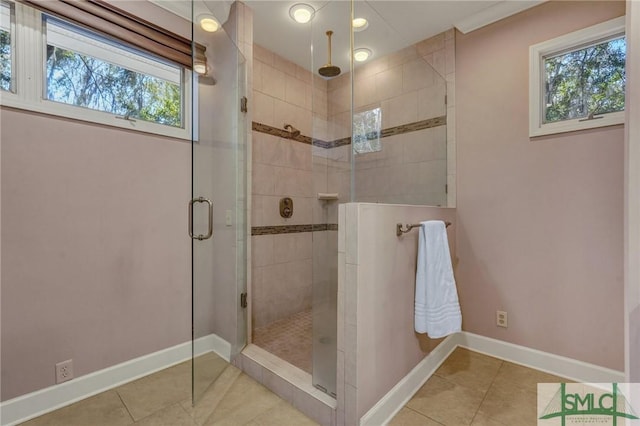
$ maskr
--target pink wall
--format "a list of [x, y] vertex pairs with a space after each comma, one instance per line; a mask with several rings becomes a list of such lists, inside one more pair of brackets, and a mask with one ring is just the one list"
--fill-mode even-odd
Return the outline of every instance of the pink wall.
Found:
[[[458, 226], [457, 239], [459, 263], [457, 275], [463, 313], [463, 328], [467, 331], [619, 370], [624, 368], [623, 330], [623, 126], [530, 139], [528, 135], [528, 50], [530, 45], [625, 14], [623, 2], [601, 2], [549, 2], [466, 35], [457, 34], [456, 45], [457, 164], [458, 176]], [[494, 315], [497, 309], [509, 312], [509, 329], [496, 328]]]
[[455, 209], [420, 206], [356, 203], [349, 203], [340, 206], [339, 223], [338, 344], [338, 424], [357, 425], [358, 420], [420, 362], [441, 340], [433, 340], [414, 332], [413, 315], [418, 230], [414, 230], [400, 237], [395, 236], [396, 223], [417, 223], [424, 220], [437, 219], [453, 222], [448, 231], [451, 254], [455, 258]]
[[[187, 234], [187, 204], [191, 196], [191, 141], [172, 139], [4, 108], [0, 111], [2, 151], [2, 315], [1, 319], [2, 401], [55, 384], [54, 364], [73, 357], [75, 377], [191, 340], [191, 241]], [[244, 313], [237, 302], [244, 280], [244, 246], [238, 239], [246, 226], [244, 204], [237, 199], [235, 182], [244, 180], [245, 170], [236, 168], [235, 157], [245, 152], [226, 142], [235, 140], [239, 130], [228, 107], [222, 115], [219, 107], [237, 102], [238, 71], [236, 45], [244, 48], [252, 26], [242, 26], [246, 34], [237, 31], [234, 22], [227, 22], [224, 29], [207, 38], [208, 53], [219, 84], [212, 86], [198, 86], [200, 123], [196, 157], [197, 191], [215, 201], [215, 218], [225, 218], [225, 211], [232, 211], [232, 227], [217, 219], [214, 224], [215, 238], [201, 243], [196, 252], [197, 273], [195, 333], [199, 336], [215, 333], [236, 347], [244, 342]], [[190, 24], [147, 2], [116, 2], [122, 7], [173, 30], [190, 36]], [[242, 12], [241, 17], [250, 23], [250, 14]]]
[[640, 382], [640, 266], [637, 261], [640, 251], [640, 123], [637, 119], [640, 115], [640, 97], [630, 95], [637, 94], [640, 87], [640, 6], [637, 2], [627, 1], [626, 8], [627, 56], [627, 93], [625, 137], [625, 185], [625, 281], [626, 287], [625, 295], [628, 317], [626, 362], [627, 382]]
[[190, 143], [186, 142], [2, 108], [0, 114], [2, 125], [2, 318], [2, 400], [55, 384], [54, 364], [73, 357], [75, 377], [190, 340], [190, 242], [186, 230], [186, 207], [190, 194]]

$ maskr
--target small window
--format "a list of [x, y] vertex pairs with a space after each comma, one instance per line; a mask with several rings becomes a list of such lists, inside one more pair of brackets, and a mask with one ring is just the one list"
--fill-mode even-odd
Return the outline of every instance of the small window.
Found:
[[625, 68], [626, 44], [624, 34], [624, 18], [620, 18], [563, 36], [531, 47], [530, 106], [531, 123], [530, 128], [530, 135], [535, 136], [619, 124], [624, 121], [625, 91]]
[[14, 84], [13, 79], [14, 74], [13, 65], [15, 62], [13, 59], [14, 52], [13, 45], [12, 26], [14, 10], [13, 5], [4, 2], [0, 2], [0, 89], [6, 91], [13, 91]]
[[380, 139], [380, 134], [382, 126], [382, 117], [381, 108], [377, 108], [361, 112], [354, 114], [353, 121], [353, 148], [356, 154], [361, 154], [381, 151], [382, 147]]
[[120, 44], [75, 26], [50, 17], [45, 17], [46, 31], [46, 66], [44, 78], [45, 96], [47, 100], [73, 105], [79, 107], [111, 113], [129, 120], [141, 120], [174, 127], [183, 127], [184, 117], [183, 111], [182, 68]]

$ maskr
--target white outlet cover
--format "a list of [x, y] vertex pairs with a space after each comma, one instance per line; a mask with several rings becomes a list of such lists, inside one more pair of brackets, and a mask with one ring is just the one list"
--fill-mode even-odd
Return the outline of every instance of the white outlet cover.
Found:
[[55, 369], [56, 367], [56, 382], [57, 384], [65, 382], [73, 379], [73, 360], [70, 359], [56, 364]]

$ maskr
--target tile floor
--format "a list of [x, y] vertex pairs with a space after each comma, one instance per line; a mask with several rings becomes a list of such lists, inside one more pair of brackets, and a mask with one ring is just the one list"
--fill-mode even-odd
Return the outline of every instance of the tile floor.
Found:
[[253, 330], [253, 343], [285, 361], [305, 371], [312, 375], [312, 310], [306, 310], [263, 327]]
[[[196, 388], [201, 390], [198, 402], [194, 407], [191, 402], [191, 362], [185, 362], [97, 395], [24, 423], [23, 426], [125, 426], [129, 425], [152, 426], [209, 426], [213, 425], [280, 426], [313, 426], [317, 424], [272, 392], [217, 356], [213, 354], [198, 358], [196, 366], [197, 375]], [[216, 380], [205, 390], [211, 379]]]
[[434, 426], [438, 425], [453, 426], [469, 425], [480, 426], [536, 426], [537, 394], [537, 383], [568, 382], [565, 379], [461, 348], [457, 348], [396, 416], [390, 423], [391, 426]]
[[[155, 426], [209, 426], [213, 425], [282, 426], [312, 426], [317, 424], [235, 367], [223, 361], [203, 358], [198, 360], [204, 365], [196, 370], [203, 372], [196, 382], [196, 388], [202, 389], [213, 378], [214, 382], [202, 395], [195, 407], [191, 405], [191, 364], [186, 362], [103, 393], [27, 422], [23, 426], [125, 426], [130, 425]], [[536, 426], [536, 385], [540, 382], [561, 382], [565, 379], [464, 349], [457, 348], [426, 383], [390, 422], [390, 426], [460, 426], [464, 425], [487, 426]]]

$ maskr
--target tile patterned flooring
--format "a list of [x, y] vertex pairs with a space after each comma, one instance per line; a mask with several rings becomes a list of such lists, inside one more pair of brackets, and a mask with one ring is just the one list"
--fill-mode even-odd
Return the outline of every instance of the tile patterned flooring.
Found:
[[309, 309], [275, 322], [264, 327], [258, 328], [253, 331], [253, 343], [285, 361], [305, 371], [312, 375], [312, 311]]
[[[200, 380], [199, 387], [203, 389], [208, 380], [218, 378], [203, 394], [196, 406], [192, 406], [190, 385], [191, 365], [186, 362], [97, 395], [27, 422], [23, 426], [209, 426], [213, 425], [280, 426], [312, 426], [317, 424], [235, 367], [222, 361], [199, 359], [208, 366]], [[461, 348], [457, 348], [434, 374], [390, 422], [390, 426], [523, 426], [536, 425], [536, 385], [540, 382], [561, 382], [565, 379]]]
[[390, 422], [390, 426], [435, 426], [439, 425], [452, 426], [470, 425], [477, 426], [535, 426], [537, 422], [537, 383], [567, 382], [566, 379], [461, 348], [457, 348], [413, 397]]
[[[272, 392], [217, 356], [212, 354], [198, 358], [197, 362], [203, 364], [195, 369], [203, 373], [196, 381], [196, 387], [202, 389], [202, 396], [194, 407], [191, 402], [191, 362], [185, 362], [102, 393], [26, 422], [23, 426], [193, 426], [232, 425], [261, 426], [313, 426], [317, 424]], [[216, 380], [205, 392], [205, 386], [212, 377]]]

